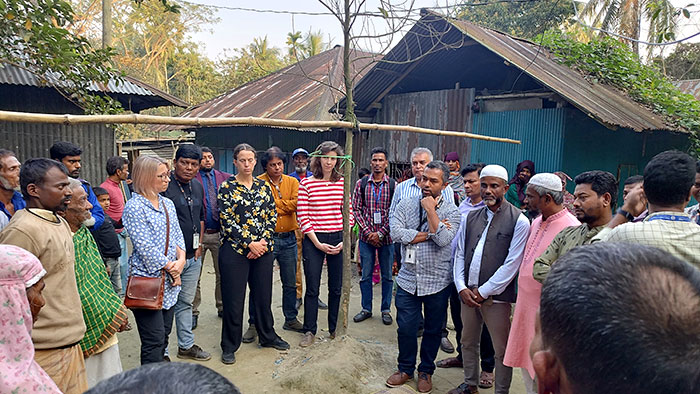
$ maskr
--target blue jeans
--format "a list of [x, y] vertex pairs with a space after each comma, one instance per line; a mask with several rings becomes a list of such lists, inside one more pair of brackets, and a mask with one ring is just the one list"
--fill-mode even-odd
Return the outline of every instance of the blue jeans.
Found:
[[192, 306], [196, 291], [197, 284], [199, 279], [202, 264], [201, 259], [197, 259], [193, 258], [187, 259], [181, 277], [182, 286], [176, 303], [174, 306], [176, 329], [179, 348], [185, 350], [190, 348], [194, 343], [194, 336], [192, 330]]
[[392, 266], [393, 262], [394, 248], [393, 244], [382, 246], [378, 248], [370, 244], [360, 240], [359, 243], [359, 250], [362, 268], [362, 277], [360, 281], [360, 287], [362, 299], [361, 303], [363, 311], [372, 312], [372, 301], [373, 297], [372, 284], [372, 278], [375, 261], [375, 254], [378, 252], [381, 277], [381, 287], [382, 291], [381, 312], [390, 312], [393, 285]]
[[[285, 319], [285, 323], [297, 319], [298, 312], [295, 306], [296, 300], [296, 276], [297, 254], [297, 243], [294, 230], [281, 237], [275, 236], [273, 238], [274, 242], [273, 255], [277, 261], [280, 268], [280, 277], [282, 284], [282, 308]], [[254, 300], [249, 296], [249, 324], [255, 324], [254, 313]]]
[[395, 300], [395, 304], [397, 311], [396, 320], [398, 327], [397, 332], [399, 349], [398, 362], [398, 370], [412, 376], [414, 372], [418, 347], [417, 334], [423, 311], [425, 317], [424, 322], [424, 330], [420, 350], [420, 357], [421, 361], [417, 370], [432, 375], [435, 369], [434, 361], [437, 355], [441, 340], [441, 333], [443, 321], [446, 317], [445, 311], [450, 293], [450, 286], [437, 293], [424, 296], [413, 295], [398, 287]]
[[121, 255], [119, 258], [119, 262], [121, 278], [121, 292], [119, 295], [123, 297], [126, 289], [127, 285], [129, 270], [129, 258], [127, 245], [127, 241], [128, 233], [125, 227], [122, 232], [118, 234], [118, 238], [121, 250]]

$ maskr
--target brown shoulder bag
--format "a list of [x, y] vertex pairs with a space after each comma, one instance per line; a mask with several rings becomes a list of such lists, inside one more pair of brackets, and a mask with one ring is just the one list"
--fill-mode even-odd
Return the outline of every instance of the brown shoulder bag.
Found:
[[[161, 270], [161, 277], [144, 277], [129, 275], [126, 292], [125, 293], [124, 304], [128, 309], [133, 309], [161, 310], [163, 305], [165, 278], [166, 274], [165, 270]], [[167, 207], [163, 204], [166, 217], [166, 238], [165, 255], [167, 256], [169, 245], [170, 222]]]

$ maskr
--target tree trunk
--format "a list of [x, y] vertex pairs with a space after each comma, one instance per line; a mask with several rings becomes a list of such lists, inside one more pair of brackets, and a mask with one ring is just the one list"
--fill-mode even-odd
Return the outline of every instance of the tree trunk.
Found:
[[102, 0], [102, 48], [106, 48], [112, 46], [112, 0]]

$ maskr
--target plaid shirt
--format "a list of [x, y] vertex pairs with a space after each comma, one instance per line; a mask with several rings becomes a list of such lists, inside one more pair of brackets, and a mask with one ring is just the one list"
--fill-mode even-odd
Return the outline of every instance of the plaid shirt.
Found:
[[[461, 217], [459, 210], [454, 203], [443, 198], [436, 209], [440, 222], [435, 235], [426, 241], [414, 245], [417, 247], [415, 264], [405, 263], [406, 251], [406, 245], [410, 243], [420, 231], [418, 229], [421, 217], [426, 218], [426, 213], [423, 209], [419, 209], [421, 196], [412, 198], [406, 198], [401, 200], [390, 219], [391, 236], [394, 241], [402, 244], [402, 265], [395, 282], [404, 290], [419, 297], [437, 293], [452, 283], [453, 278], [452, 271], [453, 266], [451, 248], [451, 243], [459, 228]], [[428, 221], [424, 219], [420, 232], [428, 232]], [[442, 221], [446, 219], [450, 225], [449, 229]]]
[[[389, 233], [389, 209], [391, 202], [389, 177], [385, 174], [381, 182], [377, 185], [372, 179], [368, 179], [363, 196], [362, 195], [361, 187], [362, 179], [358, 180], [353, 193], [352, 202], [352, 206], [356, 222], [359, 226], [360, 241], [368, 242], [369, 233], [378, 232], [384, 236], [380, 245], [388, 245], [392, 242]], [[381, 216], [381, 223], [378, 224], [374, 222], [374, 216], [375, 212], [379, 212]]]
[[685, 213], [687, 213], [690, 217], [692, 222], [693, 222], [700, 225], [700, 204], [696, 204], [692, 206], [685, 209]]

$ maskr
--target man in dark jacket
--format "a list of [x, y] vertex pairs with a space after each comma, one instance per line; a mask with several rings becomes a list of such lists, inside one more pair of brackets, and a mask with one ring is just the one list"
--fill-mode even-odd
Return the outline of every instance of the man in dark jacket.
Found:
[[[110, 280], [115, 291], [118, 295], [122, 295], [121, 272], [119, 261], [121, 254], [121, 249], [118, 237], [114, 227], [114, 222], [112, 218], [105, 214], [105, 220], [102, 226], [97, 230], [93, 232], [93, 236], [97, 244], [100, 253], [105, 265]], [[110, 204], [110, 197], [108, 191], [101, 187], [94, 187], [93, 190], [101, 207], [106, 213], [109, 208]]]

